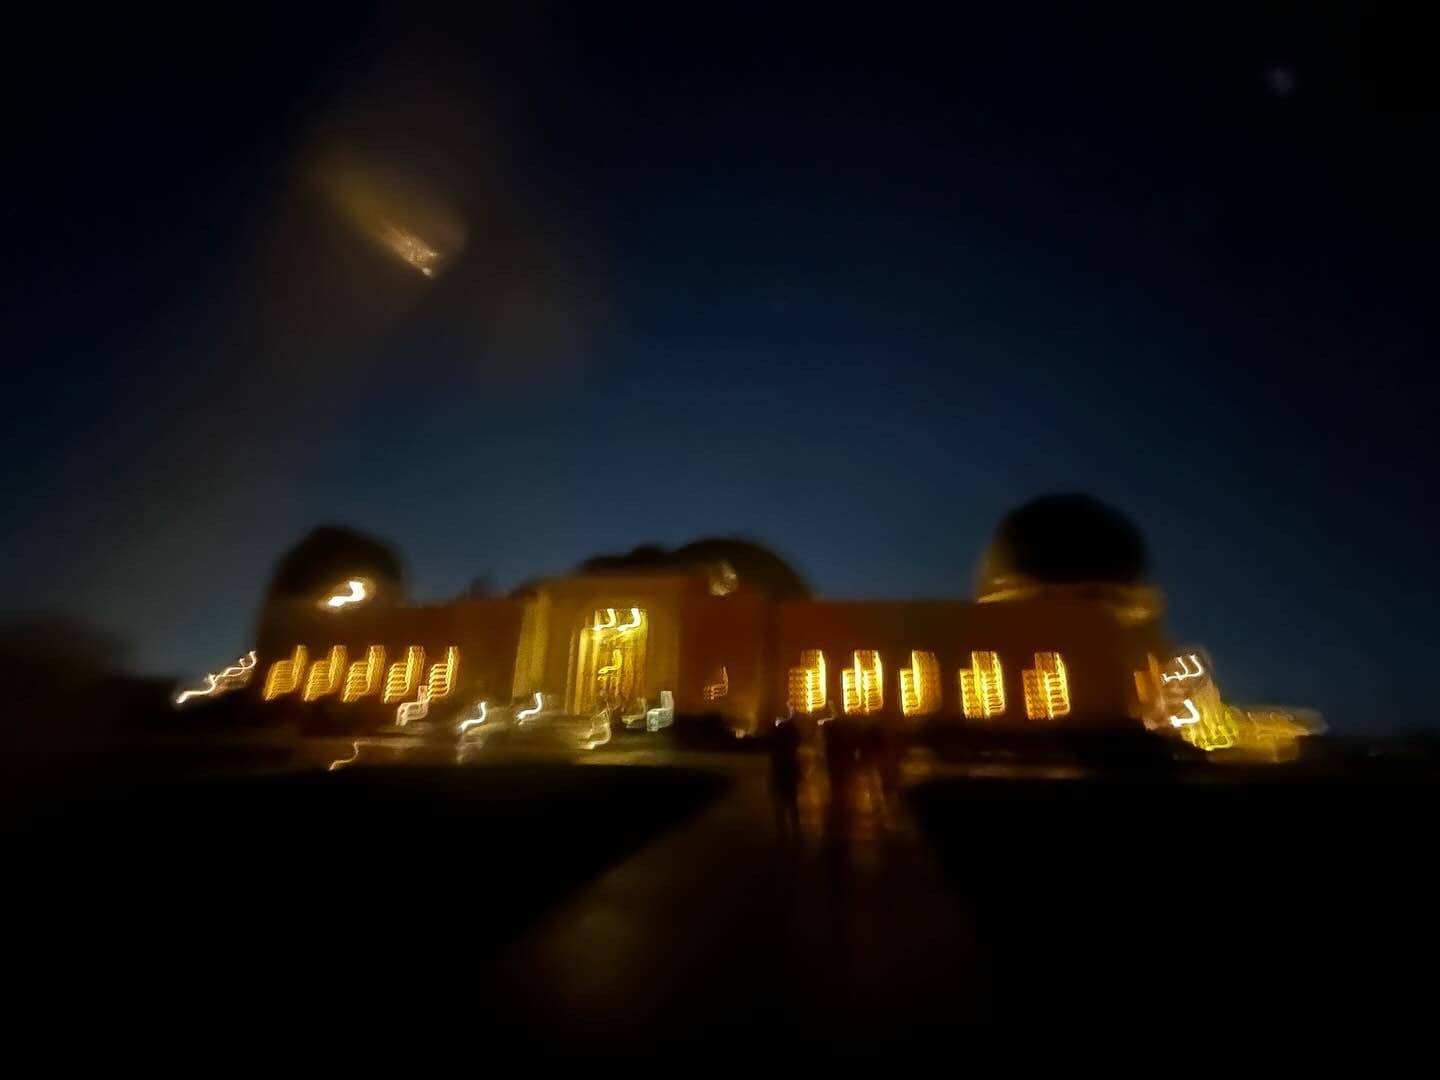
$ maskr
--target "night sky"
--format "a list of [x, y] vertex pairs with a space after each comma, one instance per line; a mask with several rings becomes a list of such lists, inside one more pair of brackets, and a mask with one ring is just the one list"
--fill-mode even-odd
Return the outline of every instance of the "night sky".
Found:
[[[1434, 645], [1434, 379], [1440, 150], [1430, 29], [1384, 5], [999, 5], [922, 18], [895, 4], [801, 8], [533, 3], [446, 17], [411, 4], [300, 15], [252, 8], [183, 25], [159, 16], [34, 15], [13, 24], [4, 44], [10, 106], [7, 220], [4, 606], [73, 613], [130, 639], [138, 669], [186, 674], [228, 662], [244, 647], [275, 556], [315, 523], [344, 522], [389, 538], [405, 556], [416, 597], [443, 600], [484, 576], [502, 590], [599, 552], [734, 533], [774, 545], [826, 596], [967, 596], [985, 539], [1004, 510], [1048, 490], [1088, 490], [1130, 513], [1148, 533], [1176, 638], [1210, 648], [1227, 698], [1318, 706], [1339, 730], [1366, 732], [1440, 724], [1427, 683]], [[382, 251], [337, 204], [336, 185], [358, 176], [459, 244], [433, 280]]]

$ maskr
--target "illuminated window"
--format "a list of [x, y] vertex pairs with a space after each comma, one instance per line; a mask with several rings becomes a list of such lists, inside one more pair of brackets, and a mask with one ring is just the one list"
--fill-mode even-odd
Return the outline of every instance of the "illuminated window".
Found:
[[458, 661], [458, 649], [452, 646], [447, 648], [444, 661], [431, 666], [427, 682], [429, 693], [429, 700], [433, 701], [441, 699], [449, 695], [453, 687]]
[[1210, 751], [1230, 748], [1236, 744], [1239, 733], [1233, 710], [1224, 704], [1216, 687], [1208, 681], [1205, 685], [1196, 689], [1191, 696], [1185, 697], [1167, 718], [1170, 725], [1178, 730], [1183, 739], [1202, 750]]
[[985, 719], [1003, 714], [1006, 708], [1003, 670], [998, 653], [991, 651], [971, 651], [972, 666], [967, 669], [960, 669], [959, 678], [963, 713], [967, 719]]
[[900, 671], [900, 681], [902, 712], [907, 716], [921, 716], [933, 714], [939, 710], [942, 703], [941, 679], [939, 664], [934, 653], [926, 651], [911, 651], [911, 667]]
[[385, 651], [383, 647], [376, 645], [368, 646], [365, 660], [352, 662], [347, 671], [342, 694], [342, 702], [352, 702], [378, 691], [384, 664]]
[[337, 644], [330, 649], [327, 657], [316, 661], [311, 665], [303, 694], [303, 701], [313, 701], [332, 693], [338, 688], [344, 675], [346, 663], [346, 648]]
[[308, 655], [305, 645], [296, 645], [290, 658], [273, 662], [268, 672], [263, 694], [264, 700], [268, 701], [296, 690], [300, 683], [301, 676], [308, 660]]
[[787, 701], [791, 709], [797, 713], [813, 714], [824, 709], [827, 704], [827, 672], [825, 655], [822, 650], [803, 650], [801, 654], [801, 666], [789, 669], [787, 684]]
[[842, 688], [844, 696], [844, 712], [849, 715], [866, 715], [879, 712], [883, 707], [883, 666], [877, 650], [856, 650], [854, 654], [854, 667], [842, 670]]
[[595, 610], [591, 624], [583, 629], [572, 680], [567, 687], [567, 707], [577, 714], [590, 715], [602, 708], [621, 709], [631, 706], [645, 690], [648, 638], [648, 621], [644, 610], [633, 607], [628, 609], [605, 608]]
[[1214, 682], [1208, 661], [1200, 651], [1194, 651], [1170, 657], [1162, 663], [1156, 656], [1150, 654], [1148, 671], [1135, 673], [1136, 690], [1145, 713], [1146, 726], [1176, 733], [1193, 746], [1206, 751], [1226, 749], [1235, 745], [1241, 734], [1232, 709], [1225, 705]]
[[1030, 719], [1052, 719], [1068, 715], [1070, 708], [1070, 699], [1066, 667], [1060, 654], [1056, 652], [1036, 652], [1034, 656], [1035, 668], [1023, 671], [1023, 683], [1027, 714]]
[[722, 665], [718, 670], [718, 679], [704, 686], [702, 694], [704, 700], [711, 701], [720, 700], [728, 695], [729, 687], [728, 669]]
[[424, 662], [424, 649], [417, 646], [411, 646], [407, 648], [404, 660], [391, 665], [386, 678], [382, 701], [387, 704], [399, 702], [407, 698], [415, 688]]

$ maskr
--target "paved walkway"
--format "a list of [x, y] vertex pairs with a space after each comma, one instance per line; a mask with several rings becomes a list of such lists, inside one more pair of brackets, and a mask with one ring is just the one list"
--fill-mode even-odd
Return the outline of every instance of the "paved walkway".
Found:
[[858, 817], [851, 845], [837, 858], [818, 837], [820, 791], [808, 790], [803, 816], [807, 834], [798, 841], [779, 838], [768, 796], [763, 759], [729, 762], [734, 787], [704, 813], [609, 871], [548, 916], [503, 955], [494, 992], [505, 1001], [502, 1010], [549, 1033], [602, 1043], [655, 1033], [657, 1025], [674, 1034], [761, 1028], [802, 1041], [830, 1039], [835, 1031], [900, 1033], [934, 1031], [937, 1011], [952, 1012], [979, 992], [968, 919], [904, 819], [885, 827], [878, 800], [863, 788], [852, 794]]

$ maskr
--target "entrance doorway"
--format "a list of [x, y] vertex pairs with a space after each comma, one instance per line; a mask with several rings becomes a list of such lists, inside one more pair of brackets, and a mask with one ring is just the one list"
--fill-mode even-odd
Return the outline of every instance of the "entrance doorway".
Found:
[[641, 694], [645, 685], [645, 668], [648, 633], [648, 620], [644, 609], [633, 607], [626, 609], [605, 608], [596, 610], [590, 623], [581, 629], [575, 667], [569, 695], [571, 712], [589, 716], [607, 706], [618, 716]]

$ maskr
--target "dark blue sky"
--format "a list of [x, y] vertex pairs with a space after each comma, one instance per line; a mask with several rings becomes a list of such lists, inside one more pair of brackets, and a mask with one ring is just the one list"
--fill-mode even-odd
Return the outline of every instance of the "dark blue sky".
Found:
[[[1349, 731], [1435, 724], [1426, 688], [1434, 604], [1429, 472], [1437, 454], [1432, 409], [1436, 211], [1435, 91], [1417, 27], [1363, 5], [1243, 5], [1062, 15], [1044, 6], [913, 19], [892, 5], [783, 13], [541, 5], [454, 18], [405, 6], [333, 15], [249, 14], [222, 32], [130, 18], [78, 38], [64, 21], [24, 27], [8, 45], [16, 117], [7, 324], [12, 342], [2, 585], [12, 609], [64, 609], [131, 636], [144, 669], [207, 669], [243, 649], [268, 567], [285, 546], [319, 521], [350, 522], [391, 539], [405, 555], [418, 596], [443, 599], [483, 574], [503, 588], [595, 553], [716, 533], [752, 535], [778, 548], [827, 596], [966, 595], [986, 536], [1005, 509], [1045, 490], [1090, 490], [1134, 515], [1149, 535], [1177, 637], [1210, 647], [1229, 697], [1314, 704]], [[464, 223], [465, 247], [433, 281], [386, 257], [353, 230], [315, 179], [337, 161], [395, 179], [401, 192]]]

